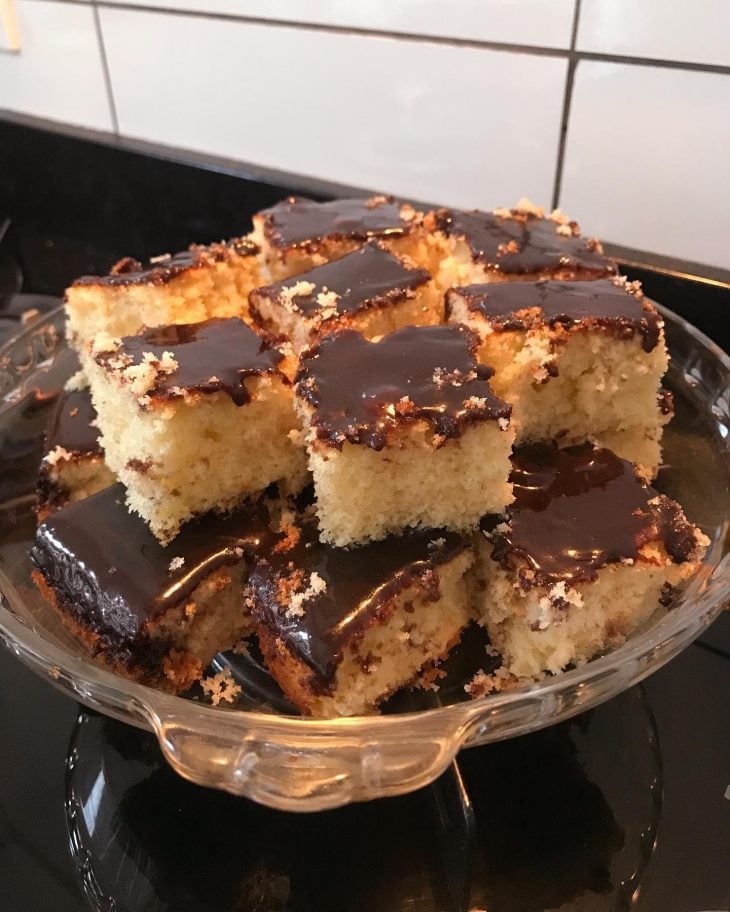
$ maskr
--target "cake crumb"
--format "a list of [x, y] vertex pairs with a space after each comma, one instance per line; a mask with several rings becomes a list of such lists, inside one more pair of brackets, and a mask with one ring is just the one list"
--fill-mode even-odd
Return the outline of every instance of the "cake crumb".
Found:
[[409, 204], [402, 204], [400, 211], [400, 219], [407, 222], [412, 222], [416, 219], [418, 214], [416, 209]]
[[509, 208], [503, 207], [498, 207], [493, 210], [493, 215], [499, 218], [512, 218], [512, 212]]
[[47, 465], [54, 466], [60, 461], [72, 460], [73, 454], [62, 446], [57, 446], [47, 454], [44, 461]]
[[457, 388], [462, 386], [465, 382], [469, 382], [477, 379], [477, 375], [476, 371], [472, 370], [465, 373], [458, 369], [450, 371], [443, 367], [437, 367], [432, 374], [432, 381], [437, 387], [441, 387], [445, 385], [450, 385]]
[[312, 295], [316, 287], [313, 283], [305, 281], [299, 281], [293, 285], [282, 288], [280, 292], [281, 303], [290, 310], [293, 306], [293, 300], [295, 297]]
[[117, 337], [113, 337], [109, 333], [103, 332], [98, 332], [93, 341], [91, 349], [93, 355], [108, 353], [117, 351], [121, 344], [121, 339]]
[[473, 700], [491, 693], [498, 692], [509, 689], [519, 683], [515, 677], [504, 667], [500, 667], [490, 674], [486, 674], [483, 669], [478, 670], [470, 681], [464, 685], [464, 690]]
[[85, 390], [88, 386], [88, 381], [83, 370], [79, 370], [71, 376], [66, 382], [64, 386], [64, 389], [69, 392], [75, 392]]
[[212, 705], [217, 706], [224, 700], [232, 704], [236, 697], [241, 693], [241, 689], [240, 685], [236, 684], [229, 668], [212, 676], [203, 678], [200, 683], [204, 694], [210, 697]]
[[534, 215], [540, 218], [543, 218], [545, 214], [544, 208], [536, 205], [527, 198], [522, 198], [514, 207], [516, 211], [522, 214]]
[[308, 586], [302, 592], [295, 592], [290, 596], [289, 603], [285, 613], [289, 617], [301, 617], [305, 614], [304, 603], [325, 592], [327, 588], [325, 580], [315, 571], [310, 574]]
[[572, 237], [573, 232], [569, 224], [559, 224], [555, 229], [557, 234], [563, 236]]
[[505, 431], [509, 429], [510, 425], [509, 419], [505, 417], [498, 417], [498, 424], [501, 430]]
[[497, 248], [496, 255], [498, 258], [508, 254], [514, 254], [519, 252], [519, 244], [513, 239], [509, 240], [511, 241], [500, 243]]
[[570, 221], [569, 217], [558, 208], [556, 208], [550, 213], [549, 217], [552, 221], [556, 222], [562, 226], [570, 225]]
[[570, 588], [566, 585], [565, 581], [560, 581], [552, 587], [548, 593], [548, 598], [554, 605], [565, 602], [579, 608], [583, 606], [583, 599], [580, 593], [576, 589]]
[[175, 372], [178, 368], [178, 363], [171, 352], [166, 351], [159, 357], [152, 352], [143, 352], [141, 363], [128, 365], [122, 369], [121, 373], [124, 379], [129, 385], [132, 392], [136, 397], [145, 398], [147, 393], [154, 387], [158, 374], [169, 374]]
[[180, 569], [184, 566], [185, 560], [182, 556], [175, 556], [170, 562], [168, 566], [168, 571], [173, 572]]
[[339, 297], [337, 293], [324, 288], [317, 296], [316, 300], [319, 307], [328, 312], [328, 315], [334, 315]]

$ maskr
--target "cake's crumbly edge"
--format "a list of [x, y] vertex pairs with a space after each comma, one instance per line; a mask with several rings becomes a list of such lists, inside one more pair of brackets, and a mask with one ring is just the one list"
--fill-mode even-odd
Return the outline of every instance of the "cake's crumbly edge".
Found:
[[288, 698], [305, 715], [325, 718], [368, 714], [376, 711], [378, 705], [392, 693], [415, 680], [424, 668], [442, 661], [460, 638], [463, 629], [473, 617], [468, 601], [465, 575], [474, 557], [469, 548], [431, 572], [438, 574], [438, 592], [435, 597], [430, 586], [413, 585], [382, 606], [367, 626], [347, 644], [330, 687], [325, 688], [309, 666], [302, 660], [264, 624], [257, 624], [258, 639], [268, 667]]

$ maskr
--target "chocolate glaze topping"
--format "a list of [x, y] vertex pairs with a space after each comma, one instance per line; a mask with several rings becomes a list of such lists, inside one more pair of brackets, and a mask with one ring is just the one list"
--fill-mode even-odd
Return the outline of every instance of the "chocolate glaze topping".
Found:
[[658, 344], [662, 320], [653, 305], [641, 295], [637, 295], [608, 278], [591, 281], [566, 282], [546, 280], [534, 282], [512, 282], [472, 285], [447, 292], [447, 301], [454, 293], [462, 296], [471, 310], [487, 318], [497, 330], [526, 330], [538, 324], [573, 326], [583, 323], [597, 325], [609, 330], [621, 338], [629, 338], [639, 332], [644, 350], [649, 353]]
[[652, 542], [661, 543], [675, 563], [686, 562], [696, 550], [694, 530], [678, 505], [638, 479], [630, 463], [617, 457], [612, 451], [587, 444], [563, 449], [543, 443], [523, 446], [512, 455], [513, 469], [510, 479], [514, 486], [515, 500], [508, 510], [511, 530], [494, 534], [493, 558], [507, 568], [517, 567], [523, 586], [551, 586], [559, 581], [574, 582], [594, 580], [601, 567], [627, 559], [638, 560], [641, 547]]
[[475, 334], [462, 324], [434, 326], [407, 327], [385, 337], [379, 342], [370, 342], [354, 330], [344, 330], [327, 337], [301, 357], [297, 378], [297, 394], [314, 409], [313, 423], [318, 438], [341, 450], [345, 441], [367, 445], [376, 451], [386, 447], [389, 432], [406, 421], [425, 420], [441, 438], [457, 438], [468, 424], [481, 420], [509, 419], [512, 407], [493, 395], [488, 382], [493, 370], [476, 362], [475, 352], [478, 341]]
[[171, 255], [164, 255], [149, 261], [146, 265], [131, 257], [126, 257], [118, 261], [107, 276], [83, 276], [74, 281], [73, 286], [94, 285], [119, 286], [142, 284], [162, 285], [188, 270], [214, 262], [220, 262], [232, 253], [241, 256], [252, 256], [258, 253], [259, 247], [246, 237], [233, 239], [228, 242], [206, 246], [193, 245], [187, 250]]
[[93, 456], [101, 455], [102, 451], [99, 441], [99, 430], [90, 423], [97, 418], [88, 388], [83, 390], [63, 393], [57, 402], [47, 430], [45, 441], [45, 454], [59, 446], [73, 454]]
[[322, 203], [318, 203], [303, 197], [291, 197], [260, 213], [264, 218], [264, 234], [271, 245], [278, 248], [299, 247], [310, 247], [325, 238], [338, 239], [366, 240], [372, 237], [401, 236], [410, 230], [410, 223], [401, 217], [401, 205], [391, 197], [376, 197], [369, 199], [345, 199]]
[[551, 219], [513, 211], [513, 217], [503, 217], [487, 211], [457, 211], [441, 210], [437, 215], [437, 227], [449, 236], [461, 237], [469, 245], [473, 260], [495, 270], [512, 275], [528, 274], [545, 270], [580, 269], [603, 275], [614, 273], [616, 268], [612, 261], [600, 252], [600, 247], [595, 239], [558, 233], [559, 223]]
[[[93, 496], [61, 508], [39, 526], [31, 557], [47, 581], [59, 595], [64, 605], [72, 606], [84, 624], [118, 641], [133, 639], [146, 625], [189, 598], [197, 586], [216, 569], [251, 557], [258, 549], [271, 548], [277, 536], [269, 529], [266, 510], [261, 506], [246, 506], [227, 516], [209, 515], [186, 525], [171, 545], [163, 547], [154, 537], [143, 520], [126, 508], [124, 486], [117, 484]], [[181, 568], [170, 571], [170, 563], [176, 556], [185, 559]]]
[[177, 364], [177, 369], [169, 373], [159, 372], [152, 388], [147, 395], [160, 401], [180, 398], [185, 390], [203, 393], [226, 392], [238, 407], [251, 401], [245, 382], [247, 378], [264, 374], [276, 374], [285, 379], [276, 368], [283, 356], [240, 319], [234, 317], [225, 319], [213, 319], [199, 323], [152, 328], [134, 336], [123, 337], [119, 348], [112, 352], [97, 355], [97, 361], [101, 364], [112, 362], [121, 355], [128, 355], [134, 364], [141, 364], [145, 353], [151, 353], [160, 360], [165, 352], [171, 352]]
[[[305, 524], [296, 543], [286, 550], [272, 553], [257, 562], [249, 578], [256, 617], [313, 670], [324, 688], [332, 682], [346, 646], [370, 624], [387, 615], [394, 599], [410, 586], [416, 584], [431, 592], [435, 600], [439, 594], [438, 566], [452, 559], [468, 546], [468, 541], [459, 535], [445, 531], [419, 531], [350, 549], [334, 547], [321, 543], [315, 524]], [[301, 611], [291, 612], [291, 595], [304, 591], [310, 586], [313, 572], [325, 586], [302, 602]]]
[[[368, 307], [385, 306], [401, 301], [412, 291], [428, 282], [432, 276], [424, 269], [409, 267], [376, 241], [372, 241], [343, 257], [292, 278], [286, 279], [252, 292], [251, 298], [254, 302], [258, 296], [267, 297], [277, 301], [287, 300], [292, 308], [307, 316], [315, 316], [321, 311], [331, 309], [332, 304], [323, 306], [317, 299], [322, 292], [333, 292], [337, 297], [333, 304], [337, 314], [353, 313]], [[307, 283], [315, 286], [310, 293], [294, 295], [287, 299], [286, 290], [300, 283]]]

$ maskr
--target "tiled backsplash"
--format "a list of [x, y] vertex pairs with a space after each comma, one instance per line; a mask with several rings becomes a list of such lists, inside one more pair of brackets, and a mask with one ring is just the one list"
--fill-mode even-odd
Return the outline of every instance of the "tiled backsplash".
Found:
[[488, 207], [509, 204], [524, 194], [547, 206], [558, 203], [587, 230], [624, 247], [730, 268], [730, 205], [730, 0], [523, 0], [212, 0], [16, 0], [23, 49], [17, 54], [0, 51], [0, 108], [232, 159], [434, 202]]

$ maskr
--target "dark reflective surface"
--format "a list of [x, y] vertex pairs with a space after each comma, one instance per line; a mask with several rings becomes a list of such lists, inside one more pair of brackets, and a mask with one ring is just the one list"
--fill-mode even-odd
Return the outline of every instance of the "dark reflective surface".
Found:
[[452, 775], [416, 794], [314, 815], [289, 815], [184, 782], [165, 766], [152, 736], [87, 713], [76, 723], [77, 707], [4, 653], [0, 655], [0, 908], [5, 912], [78, 912], [85, 908], [119, 912], [226, 910], [241, 912], [391, 912], [453, 909], [461, 874], [468, 871], [468, 908], [504, 912], [536, 912], [547, 909], [599, 912], [636, 908], [650, 912], [689, 912], [730, 908], [727, 848], [730, 843], [727, 760], [730, 755], [730, 712], [727, 699], [728, 659], [695, 645], [646, 683], [646, 695], [636, 688], [574, 722], [509, 742], [463, 752], [458, 760], [473, 814], [473, 834]]
[[[643, 692], [635, 689], [579, 719], [527, 737], [463, 753], [459, 760], [465, 793], [472, 806], [474, 825], [458, 813], [460, 799], [452, 771], [437, 787], [406, 796], [313, 815], [287, 815], [184, 782], [167, 767], [153, 737], [99, 716], [82, 713], [75, 728], [68, 759], [67, 808], [71, 846], [91, 908], [136, 912], [225, 910], [349, 910], [427, 910], [447, 908], [460, 893], [470, 896], [470, 908], [533, 910], [575, 908], [594, 911], [625, 908], [639, 886], [652, 851], [661, 807], [661, 767], [654, 721]], [[455, 851], [445, 845], [439, 833], [446, 823]], [[447, 876], [460, 874], [467, 878], [463, 891]]]

